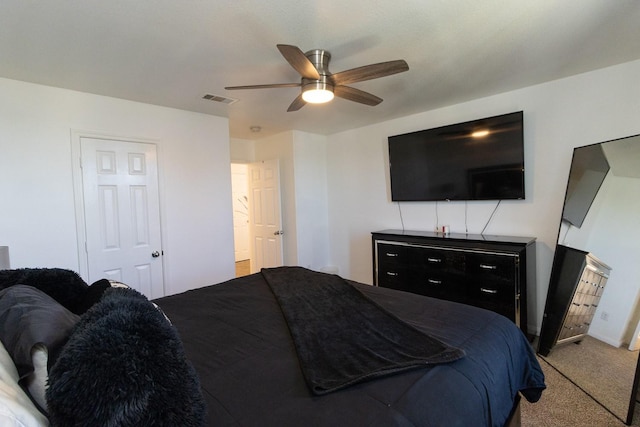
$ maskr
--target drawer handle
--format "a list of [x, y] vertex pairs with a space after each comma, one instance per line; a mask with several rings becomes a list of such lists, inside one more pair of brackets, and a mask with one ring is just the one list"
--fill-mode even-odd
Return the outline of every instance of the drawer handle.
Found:
[[442, 284], [442, 281], [441, 280], [431, 279], [427, 279], [428, 283], [437, 285]]
[[492, 270], [496, 270], [498, 266], [485, 264], [480, 264], [479, 267], [483, 269]]
[[442, 259], [434, 258], [429, 257], [428, 259], [427, 257], [427, 261], [430, 262], [434, 263], [438, 263], [442, 262]]
[[494, 289], [480, 288], [481, 292], [489, 294], [497, 294], [498, 292], [498, 290]]
[[386, 256], [391, 257], [396, 257], [399, 255], [396, 253], [386, 253]]
[[387, 272], [386, 274], [389, 276], [398, 276], [398, 273], [392, 272]]

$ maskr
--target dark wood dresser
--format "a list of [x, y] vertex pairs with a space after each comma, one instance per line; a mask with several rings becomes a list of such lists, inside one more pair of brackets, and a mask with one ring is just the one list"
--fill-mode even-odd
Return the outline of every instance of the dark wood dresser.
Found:
[[485, 308], [501, 314], [512, 320], [527, 334], [527, 285], [535, 286], [535, 238], [527, 237], [495, 236], [460, 234], [453, 233], [449, 234], [423, 231], [384, 230], [372, 233], [373, 265], [373, 285], [396, 289]]

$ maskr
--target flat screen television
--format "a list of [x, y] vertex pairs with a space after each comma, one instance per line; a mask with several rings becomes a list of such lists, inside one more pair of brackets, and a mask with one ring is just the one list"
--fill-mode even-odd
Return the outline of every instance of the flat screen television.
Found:
[[391, 195], [392, 201], [457, 201], [480, 200], [509, 200], [525, 198], [524, 165], [523, 111], [512, 113], [446, 126], [388, 137]]

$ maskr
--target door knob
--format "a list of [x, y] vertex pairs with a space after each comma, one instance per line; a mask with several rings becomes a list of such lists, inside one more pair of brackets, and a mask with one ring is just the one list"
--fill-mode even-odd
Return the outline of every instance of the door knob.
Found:
[[156, 258], [160, 256], [160, 253], [157, 251], [153, 251], [155, 252], [151, 252], [153, 253], [151, 254], [153, 258]]
[[283, 235], [284, 233], [284, 231], [283, 230], [280, 230], [276, 231], [272, 234], [275, 235]]

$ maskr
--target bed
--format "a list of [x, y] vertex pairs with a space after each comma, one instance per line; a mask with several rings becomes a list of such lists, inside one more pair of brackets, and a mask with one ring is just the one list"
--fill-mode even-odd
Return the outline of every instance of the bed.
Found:
[[[0, 270], [0, 317], [4, 292], [18, 284], [37, 289], [76, 317], [69, 319], [63, 339], [51, 343], [45, 373], [48, 383], [44, 398], [31, 399], [35, 409], [33, 425], [80, 425], [98, 421], [102, 425], [319, 426], [493, 426], [518, 425], [520, 395], [535, 403], [545, 388], [544, 377], [531, 346], [517, 326], [498, 314], [474, 307], [358, 283], [296, 267], [282, 267], [152, 301], [132, 290], [104, 280], [88, 285], [72, 272], [55, 271], [76, 276], [71, 280], [33, 278], [52, 271], [48, 269], [27, 270], [35, 277], [17, 279]], [[384, 359], [401, 358], [388, 365], [373, 365], [363, 354], [371, 349], [342, 342], [349, 333], [358, 342], [367, 327], [347, 301], [352, 297], [368, 311], [400, 325], [408, 340], [397, 347], [425, 342], [430, 354], [394, 354]], [[324, 361], [342, 353], [334, 348], [346, 348], [350, 365], [338, 373], [313, 367], [314, 358]], [[34, 376], [36, 361], [9, 378], [28, 392], [23, 380]], [[350, 296], [337, 298], [325, 292], [327, 282]], [[303, 287], [317, 290], [300, 300]], [[315, 337], [310, 348], [304, 337]], [[0, 406], [0, 418], [10, 410]], [[322, 331], [309, 328], [316, 322]], [[273, 276], [282, 283], [277, 288]], [[356, 319], [349, 326], [345, 319]]]

